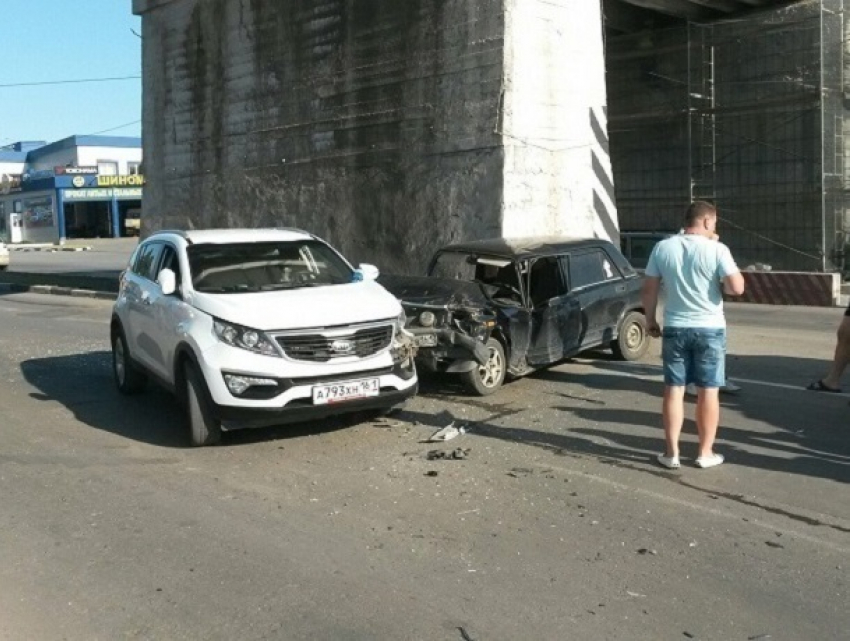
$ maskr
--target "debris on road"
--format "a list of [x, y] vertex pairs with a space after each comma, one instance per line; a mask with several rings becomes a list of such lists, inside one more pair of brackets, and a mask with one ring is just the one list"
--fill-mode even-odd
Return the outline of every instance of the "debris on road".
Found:
[[463, 425], [459, 426], [455, 426], [454, 420], [450, 424], [431, 435], [425, 442], [443, 442], [454, 439], [462, 434], [466, 433], [466, 429]]
[[656, 550], [652, 549], [644, 548], [640, 548], [637, 552], [642, 555], [652, 555], [654, 556], [658, 554]]
[[387, 429], [401, 426], [402, 422], [385, 417], [381, 417], [372, 421], [373, 426], [379, 428]]
[[470, 451], [470, 448], [457, 448], [451, 451], [445, 450], [432, 450], [428, 452], [426, 456], [427, 460], [462, 460], [466, 459]]

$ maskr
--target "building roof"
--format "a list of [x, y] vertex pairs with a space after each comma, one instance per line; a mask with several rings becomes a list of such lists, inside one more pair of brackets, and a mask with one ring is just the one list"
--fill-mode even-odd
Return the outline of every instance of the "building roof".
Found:
[[48, 144], [33, 150], [29, 152], [28, 160], [32, 161], [55, 152], [78, 147], [102, 147], [125, 148], [141, 148], [142, 144], [141, 138], [137, 137], [102, 136], [72, 136], [67, 138]]

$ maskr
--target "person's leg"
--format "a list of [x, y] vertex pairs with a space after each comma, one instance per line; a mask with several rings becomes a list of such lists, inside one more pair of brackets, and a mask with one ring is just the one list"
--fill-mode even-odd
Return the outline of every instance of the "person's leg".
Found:
[[718, 429], [720, 412], [719, 393], [719, 388], [698, 388], [696, 411], [696, 419], [699, 441], [698, 457], [710, 457], [713, 453], [713, 447]]
[[665, 328], [662, 340], [662, 357], [665, 387], [662, 404], [662, 422], [665, 433], [665, 453], [658, 456], [658, 462], [667, 467], [679, 467], [679, 439], [682, 429], [684, 417], [684, 392], [687, 379], [687, 364], [685, 345], [687, 338], [686, 330], [675, 328]]
[[833, 361], [829, 373], [821, 381], [823, 385], [830, 389], [839, 389], [841, 378], [850, 361], [850, 316], [845, 315], [842, 319], [837, 332], [837, 341], [835, 349]]
[[719, 393], [725, 382], [725, 353], [726, 337], [724, 329], [698, 329], [699, 337], [695, 344], [694, 362], [695, 378], [698, 389], [696, 420], [699, 439], [699, 448], [696, 462], [701, 467], [708, 467], [719, 464], [723, 459], [714, 453], [713, 448], [718, 429], [720, 413]]
[[671, 385], [665, 386], [662, 407], [662, 418], [665, 435], [666, 449], [665, 456], [679, 458], [679, 440], [682, 429], [684, 418], [684, 394], [685, 386], [680, 386]]

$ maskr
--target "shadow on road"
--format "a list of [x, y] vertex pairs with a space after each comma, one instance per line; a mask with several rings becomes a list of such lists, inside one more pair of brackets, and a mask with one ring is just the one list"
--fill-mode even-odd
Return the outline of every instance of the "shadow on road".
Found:
[[[21, 363], [21, 371], [26, 380], [40, 391], [31, 394], [32, 398], [48, 403], [58, 402], [73, 412], [76, 419], [82, 423], [126, 438], [162, 447], [189, 447], [188, 434], [183, 409], [174, 396], [155, 385], [149, 384], [143, 393], [131, 396], [120, 395], [115, 386], [111, 369], [111, 353], [106, 350], [86, 353], [31, 359]], [[232, 446], [271, 440], [294, 438], [348, 428], [364, 418], [360, 414], [352, 414], [320, 421], [264, 428], [247, 429], [224, 433], [223, 444]]]
[[[806, 391], [803, 387], [826, 368], [827, 363], [821, 359], [797, 358], [778, 356], [731, 356], [730, 367], [740, 377], [764, 382], [769, 385], [746, 385], [738, 396], [721, 395], [723, 407], [718, 448], [735, 465], [850, 483], [850, 409], [847, 397]], [[561, 455], [587, 455], [610, 461], [652, 463], [662, 444], [660, 367], [655, 363], [624, 363], [595, 356], [588, 364], [597, 372], [571, 371], [567, 368], [544, 369], [529, 375], [529, 379], [564, 385], [549, 386], [549, 393], [558, 399], [547, 407], [601, 427], [578, 427], [558, 432], [538, 430], [528, 425], [509, 427], [493, 424], [497, 419], [532, 408], [519, 403], [499, 404], [500, 393], [485, 399], [456, 397], [455, 402], [487, 410], [492, 415], [474, 425], [474, 432], [483, 436], [540, 447]], [[657, 400], [657, 410], [647, 410], [623, 399], [623, 393], [645, 395]], [[426, 395], [433, 396], [458, 390], [436, 378], [422, 386]], [[694, 420], [686, 419], [685, 434], [696, 434]], [[752, 430], [735, 423], [737, 415], [745, 417]], [[693, 417], [693, 399], [687, 399], [686, 417]], [[422, 415], [417, 420], [429, 425], [429, 417]], [[795, 387], [774, 387], [768, 384]]]

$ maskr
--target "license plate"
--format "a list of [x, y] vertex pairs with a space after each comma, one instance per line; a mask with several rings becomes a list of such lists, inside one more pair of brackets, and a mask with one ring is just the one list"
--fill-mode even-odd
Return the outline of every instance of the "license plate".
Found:
[[360, 380], [340, 382], [324, 385], [320, 385], [312, 387], [312, 399], [314, 404], [328, 404], [332, 403], [343, 402], [354, 399], [380, 395], [380, 380], [376, 378]]
[[423, 334], [421, 335], [415, 335], [415, 341], [416, 345], [420, 347], [433, 347], [437, 345], [437, 334]]

